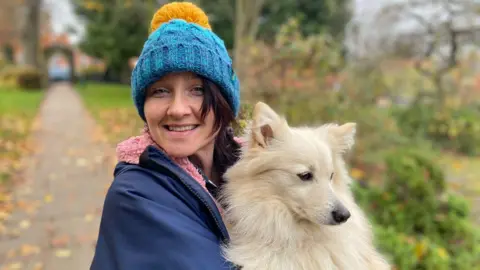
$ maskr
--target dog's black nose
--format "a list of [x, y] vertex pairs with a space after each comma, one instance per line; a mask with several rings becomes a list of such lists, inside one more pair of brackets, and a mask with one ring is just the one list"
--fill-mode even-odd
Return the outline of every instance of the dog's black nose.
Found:
[[335, 222], [340, 223], [338, 224], [343, 223], [347, 221], [351, 215], [349, 211], [345, 209], [339, 209], [341, 210], [336, 210], [332, 211], [332, 216]]

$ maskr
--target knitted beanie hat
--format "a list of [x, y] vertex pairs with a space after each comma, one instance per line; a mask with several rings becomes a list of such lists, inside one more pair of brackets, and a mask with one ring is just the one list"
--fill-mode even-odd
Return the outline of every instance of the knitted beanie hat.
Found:
[[238, 115], [240, 100], [239, 82], [232, 66], [232, 61], [222, 40], [212, 31], [206, 14], [197, 6], [188, 2], [172, 2], [161, 7], [155, 14], [151, 22], [150, 35], [145, 43], [132, 74], [131, 80], [132, 94], [135, 105], [140, 116], [145, 122], [144, 107], [146, 89], [153, 83], [168, 73], [173, 72], [188, 71], [193, 72], [210, 80], [218, 85], [223, 96], [231, 107], [234, 114]]

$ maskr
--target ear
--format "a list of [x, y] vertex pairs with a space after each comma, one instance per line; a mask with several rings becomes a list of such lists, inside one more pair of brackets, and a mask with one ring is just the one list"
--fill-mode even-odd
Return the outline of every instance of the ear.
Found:
[[355, 140], [356, 128], [356, 123], [351, 123], [351, 122], [339, 126], [337, 125], [329, 125], [328, 130], [329, 138], [333, 144], [334, 147], [338, 152], [343, 153], [351, 149], [354, 144]]
[[251, 133], [253, 146], [257, 145], [263, 148], [267, 146], [272, 138], [274, 138], [274, 130], [277, 125], [281, 122], [280, 116], [270, 107], [266, 104], [262, 102], [258, 102], [255, 106], [253, 111], [252, 120], [252, 128]]

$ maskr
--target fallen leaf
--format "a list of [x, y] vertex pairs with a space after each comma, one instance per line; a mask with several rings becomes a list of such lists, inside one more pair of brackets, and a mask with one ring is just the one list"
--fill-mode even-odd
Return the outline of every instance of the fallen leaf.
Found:
[[23, 210], [27, 207], [28, 203], [27, 202], [23, 200], [19, 200], [18, 202], [17, 200], [17, 207]]
[[56, 237], [51, 240], [51, 246], [55, 248], [58, 248], [67, 246], [70, 241], [70, 237], [67, 235], [64, 235]]
[[462, 187], [462, 185], [460, 183], [454, 182], [449, 184], [450, 188], [456, 191], [459, 191]]
[[25, 244], [21, 246], [20, 251], [21, 256], [28, 256], [34, 254], [39, 254], [40, 252], [40, 248], [37, 246], [26, 244]]
[[34, 270], [40, 270], [44, 269], [43, 264], [44, 263], [38, 262], [34, 264], [33, 269]]
[[452, 168], [456, 170], [457, 171], [459, 171], [463, 166], [463, 164], [461, 162], [457, 161], [456, 161], [452, 163]]
[[351, 177], [355, 179], [360, 179], [364, 177], [365, 173], [363, 170], [356, 168], [352, 168], [351, 173]]
[[76, 166], [81, 167], [85, 167], [87, 164], [87, 160], [83, 158], [80, 158], [76, 160]]
[[10, 214], [5, 211], [0, 211], [0, 220], [7, 220], [9, 218]]
[[73, 156], [77, 155], [77, 151], [75, 149], [71, 148], [67, 150], [67, 155], [69, 156]]
[[30, 221], [26, 220], [22, 220], [19, 225], [21, 229], [25, 229], [29, 228], [31, 224]]
[[23, 266], [24, 265], [20, 262], [15, 262], [13, 263], [12, 263], [8, 265], [7, 264], [7, 269], [15, 270], [16, 269], [21, 269]]
[[5, 202], [2, 206], [3, 211], [9, 212], [13, 212], [12, 211], [14, 208], [14, 204], [10, 201], [6, 201], [8, 202]]
[[86, 214], [84, 218], [86, 222], [91, 222], [93, 220], [94, 216], [91, 214]]
[[58, 249], [60, 250], [56, 250], [55, 255], [56, 257], [61, 258], [66, 258], [71, 256], [71, 251], [68, 249]]
[[53, 201], [53, 196], [49, 194], [47, 194], [46, 196], [45, 194], [44, 201], [47, 203], [49, 203]]
[[12, 197], [11, 194], [0, 193], [0, 202], [8, 202], [12, 201]]

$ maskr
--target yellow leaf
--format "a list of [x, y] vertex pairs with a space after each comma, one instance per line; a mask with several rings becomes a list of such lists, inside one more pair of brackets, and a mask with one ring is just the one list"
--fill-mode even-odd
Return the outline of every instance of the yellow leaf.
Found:
[[421, 259], [424, 255], [427, 247], [425, 242], [423, 241], [419, 242], [418, 242], [415, 247], [415, 254], [417, 258], [417, 259]]
[[448, 258], [448, 254], [446, 250], [443, 248], [438, 248], [437, 251], [438, 255], [443, 259], [447, 259]]
[[55, 252], [55, 255], [60, 258], [66, 258], [71, 256], [71, 251], [68, 249], [60, 249]]
[[460, 170], [463, 166], [463, 165], [462, 163], [458, 161], [454, 161], [452, 164], [452, 168], [456, 170], [456, 171]]
[[21, 246], [20, 251], [21, 255], [24, 256], [28, 256], [34, 254], [39, 254], [40, 252], [40, 248], [37, 246], [26, 244], [25, 244]]
[[81, 167], [85, 167], [87, 164], [87, 160], [83, 158], [80, 158], [76, 160], [76, 166]]
[[86, 222], [91, 222], [93, 220], [94, 216], [91, 214], [86, 214], [88, 215], [84, 215], [86, 216], [84, 217]]
[[12, 197], [11, 194], [8, 194], [0, 193], [0, 202], [8, 202], [12, 201]]
[[4, 211], [0, 211], [0, 220], [4, 220], [9, 219], [7, 218], [11, 215], [10, 214]]
[[362, 179], [360, 178], [364, 177], [365, 173], [364, 171], [357, 168], [352, 168], [351, 173], [352, 178], [357, 179]]
[[45, 194], [44, 201], [47, 203], [49, 203], [53, 201], [53, 196], [51, 194], [47, 194], [46, 196]]
[[9, 264], [6, 269], [14, 270], [18, 269], [22, 269], [23, 265], [21, 262], [16, 262]]
[[26, 220], [22, 220], [24, 221], [21, 221], [19, 225], [21, 227], [19, 228], [25, 229], [29, 228], [31, 224], [30, 221]]
[[33, 269], [34, 270], [40, 270], [44, 269], [43, 264], [44, 263], [38, 262], [34, 264]]

